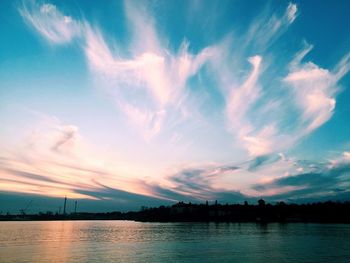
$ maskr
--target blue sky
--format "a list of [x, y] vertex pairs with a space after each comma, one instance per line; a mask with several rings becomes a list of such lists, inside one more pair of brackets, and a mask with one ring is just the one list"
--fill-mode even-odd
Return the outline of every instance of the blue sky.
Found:
[[[5, 208], [19, 206], [28, 198], [36, 199], [37, 209], [48, 209], [57, 205], [64, 196], [84, 202], [86, 210], [135, 209], [140, 206], [186, 201], [218, 200], [222, 202], [238, 202], [263, 198], [272, 201], [344, 200], [349, 198], [350, 168], [350, 87], [350, 19], [346, 12], [350, 7], [349, 1], [269, 1], [103, 1], [29, 1], [2, 1], [0, 11], [2, 40], [0, 44], [0, 188]], [[49, 198], [53, 203], [44, 203]]]

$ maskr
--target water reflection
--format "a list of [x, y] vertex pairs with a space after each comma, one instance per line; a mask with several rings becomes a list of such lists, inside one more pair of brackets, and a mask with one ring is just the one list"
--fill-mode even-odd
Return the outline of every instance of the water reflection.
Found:
[[275, 262], [326, 262], [335, 261], [344, 262], [345, 258], [350, 258], [350, 252], [348, 246], [350, 242], [350, 226], [346, 225], [288, 224], [278, 224], [198, 223], [143, 223], [124, 221], [58, 221], [54, 222], [0, 222], [0, 262], [99, 262], [218, 262]]

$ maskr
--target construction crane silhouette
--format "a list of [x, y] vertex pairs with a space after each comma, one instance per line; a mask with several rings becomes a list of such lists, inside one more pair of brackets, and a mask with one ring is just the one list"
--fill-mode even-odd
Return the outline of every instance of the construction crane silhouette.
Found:
[[26, 212], [32, 203], [32, 200], [31, 200], [27, 203], [26, 207], [19, 210], [22, 216], [25, 216], [26, 214]]
[[67, 202], [67, 198], [65, 195], [64, 203], [63, 214], [66, 215], [66, 206]]

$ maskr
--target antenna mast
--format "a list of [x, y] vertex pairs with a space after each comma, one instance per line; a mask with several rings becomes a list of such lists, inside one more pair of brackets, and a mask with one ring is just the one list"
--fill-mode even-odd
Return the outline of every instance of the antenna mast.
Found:
[[66, 212], [66, 206], [67, 198], [65, 195], [64, 204], [63, 213], [65, 216]]

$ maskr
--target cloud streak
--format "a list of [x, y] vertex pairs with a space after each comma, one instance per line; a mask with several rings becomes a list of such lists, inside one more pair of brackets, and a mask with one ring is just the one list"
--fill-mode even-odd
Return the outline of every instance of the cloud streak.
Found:
[[79, 36], [81, 32], [81, 28], [80, 24], [69, 16], [64, 15], [59, 11], [55, 5], [49, 3], [40, 5], [34, 1], [24, 2], [23, 4], [19, 9], [20, 13], [27, 23], [35, 29], [49, 41], [55, 44], [65, 44], [71, 42], [74, 38]]
[[350, 184], [350, 162], [343, 162], [333, 166], [323, 167], [323, 166], [307, 172], [279, 178], [267, 184], [259, 184], [253, 187], [259, 191], [265, 191], [268, 189], [278, 189], [282, 187], [290, 187], [296, 189], [285, 193], [276, 195], [275, 198], [285, 199], [289, 198], [294, 199], [310, 198], [320, 196], [336, 197], [340, 193], [350, 192], [348, 191]]
[[264, 13], [255, 21], [251, 25], [247, 33], [245, 40], [245, 45], [248, 46], [253, 45], [257, 49], [261, 50], [265, 50], [277, 40], [282, 34], [286, 32], [289, 26], [294, 22], [298, 15], [298, 9], [297, 5], [293, 3], [289, 3], [283, 15], [277, 14]]
[[[197, 43], [184, 34], [176, 41], [174, 35], [165, 35], [159, 14], [149, 5], [137, 5], [132, 2], [124, 2], [123, 9], [125, 33], [128, 37], [127, 43], [113, 39], [107, 30], [85, 19], [73, 18], [52, 4], [40, 4], [34, 1], [23, 2], [18, 9], [25, 22], [50, 44], [63, 45], [78, 39], [77, 44], [85, 58], [89, 76], [99, 90], [105, 92], [117, 111], [107, 113], [114, 116], [109, 121], [117, 123], [117, 131], [111, 131], [110, 146], [103, 148], [99, 141], [91, 142], [84, 135], [84, 127], [70, 121], [66, 122], [53, 118], [39, 125], [23, 143], [11, 152], [3, 152], [4, 158], [0, 160], [0, 166], [3, 176], [0, 189], [16, 188], [18, 192], [47, 194], [58, 196], [67, 193], [77, 198], [106, 200], [110, 198], [125, 200], [133, 195], [138, 201], [147, 196], [152, 199], [173, 201], [183, 199], [193, 200], [270, 197], [275, 199], [296, 196], [305, 197], [322, 193], [323, 189], [332, 194], [348, 185], [346, 161], [349, 155], [346, 151], [341, 160], [309, 163], [287, 154], [302, 140], [327, 123], [333, 116], [337, 106], [337, 97], [342, 91], [341, 82], [350, 69], [350, 57], [349, 52], [333, 67], [306, 60], [312, 53], [313, 46], [305, 43], [301, 51], [285, 41], [283, 37], [290, 27], [295, 26], [300, 13], [298, 5], [292, 3], [286, 4], [283, 9], [272, 10], [267, 8], [245, 26], [224, 34], [223, 38]], [[97, 126], [93, 128], [102, 132], [97, 137], [109, 133], [108, 128]], [[107, 153], [102, 150], [116, 148]]]
[[[209, 47], [204, 49], [196, 55], [189, 53], [188, 48], [188, 43], [183, 42], [177, 53], [173, 54], [165, 48], [153, 47], [146, 51], [137, 54], [130, 58], [120, 58], [119, 54], [114, 55], [105, 42], [100, 32], [99, 32], [88, 27], [86, 37], [86, 46], [85, 50], [91, 69], [110, 79], [114, 83], [112, 93], [117, 94], [116, 98], [118, 106], [129, 118], [133, 122], [141, 129], [147, 130], [147, 138], [151, 137], [159, 132], [164, 121], [165, 116], [168, 115], [168, 111], [178, 111], [181, 116], [181, 111], [179, 103], [184, 95], [187, 81], [191, 76], [195, 75], [211, 56], [215, 53], [214, 48]], [[147, 38], [151, 37], [147, 34], [139, 32], [139, 34]], [[143, 40], [142, 43], [154, 42], [159, 43], [156, 40], [152, 41]], [[150, 101], [141, 100], [140, 96], [147, 97]], [[135, 98], [139, 99], [135, 102], [131, 103]], [[151, 34], [155, 39], [155, 33]]]
[[337, 83], [349, 70], [349, 62], [347, 56], [335, 67], [336, 72], [332, 72], [326, 69], [321, 68], [312, 62], [302, 63], [301, 61], [306, 54], [311, 51], [312, 47], [313, 46], [307, 45], [305, 49], [300, 52], [291, 63], [290, 73], [283, 79], [291, 89], [294, 96], [296, 105], [301, 111], [302, 115], [302, 119], [301, 121], [305, 129], [306, 134], [311, 132], [319, 127], [326, 122], [332, 117], [336, 103], [336, 95], [341, 90]]

